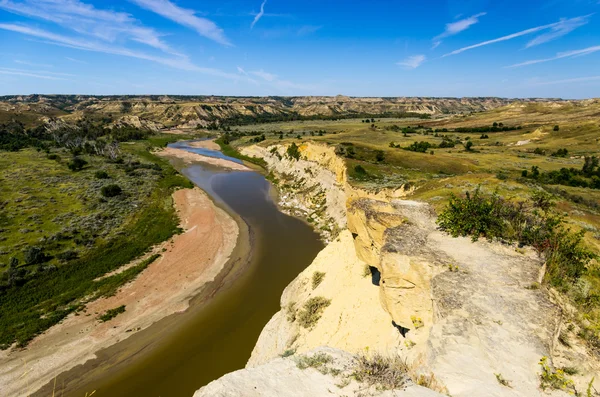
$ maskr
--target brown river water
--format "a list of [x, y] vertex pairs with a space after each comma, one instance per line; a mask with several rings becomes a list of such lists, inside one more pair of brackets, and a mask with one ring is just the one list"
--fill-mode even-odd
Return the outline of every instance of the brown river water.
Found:
[[[254, 172], [229, 172], [209, 166], [195, 164], [181, 170], [189, 179], [208, 193], [216, 202], [248, 226], [239, 243], [248, 246], [249, 240], [251, 249], [242, 249], [240, 258], [223, 271], [217, 281], [200, 296], [194, 299], [186, 312], [170, 316], [116, 345], [98, 353], [98, 358], [63, 374], [57, 380], [60, 386], [64, 381], [66, 397], [83, 397], [93, 391], [96, 397], [115, 397], [136, 396], [191, 397], [197, 389], [227, 373], [244, 367], [262, 329], [279, 307], [279, 300], [284, 288], [303, 270], [310, 264], [323, 245], [318, 236], [307, 223], [280, 212], [273, 201], [269, 183], [261, 174]], [[218, 152], [208, 153], [203, 148], [202, 153], [227, 158]], [[195, 151], [183, 143], [173, 145]]]

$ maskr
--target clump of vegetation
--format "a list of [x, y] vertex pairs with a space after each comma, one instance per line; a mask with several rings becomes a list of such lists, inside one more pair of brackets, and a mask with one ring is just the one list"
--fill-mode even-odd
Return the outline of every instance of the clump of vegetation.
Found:
[[512, 203], [503, 199], [495, 193], [491, 195], [483, 195], [478, 187], [473, 194], [468, 192], [464, 198], [452, 196], [447, 206], [439, 216], [437, 221], [440, 228], [455, 237], [462, 236], [471, 236], [473, 242], [482, 237], [492, 240], [497, 239], [509, 242], [516, 241], [523, 245], [531, 245], [546, 261], [547, 269], [544, 279], [553, 285], [565, 290], [586, 272], [586, 265], [595, 256], [582, 243], [584, 232], [573, 232], [565, 227], [563, 218], [551, 210], [553, 205], [551, 196], [542, 192], [534, 194], [529, 202]]
[[294, 349], [286, 349], [281, 355], [282, 358], [290, 357], [296, 353], [296, 350]]
[[408, 147], [404, 147], [403, 149], [409, 151], [424, 153], [428, 152], [431, 148], [436, 148], [436, 145], [430, 143], [425, 141], [420, 141], [422, 142], [414, 142], [410, 145]]
[[109, 177], [108, 173], [106, 171], [100, 170], [95, 172], [95, 178], [100, 179], [108, 179]]
[[325, 276], [325, 274], [326, 273], [317, 271], [313, 273], [312, 280], [312, 288], [313, 290], [317, 288], [321, 283], [323, 280]]
[[568, 155], [568, 150], [565, 148], [560, 148], [551, 154], [551, 156], [556, 157], [567, 157]]
[[112, 198], [110, 197], [115, 197], [121, 194], [122, 194], [122, 188], [118, 185], [114, 184], [110, 184], [110, 185], [103, 186], [101, 189], [101, 194], [105, 197]]
[[564, 371], [560, 369], [555, 370], [548, 364], [548, 358], [544, 356], [540, 360], [539, 364], [541, 368], [540, 381], [541, 381], [540, 386], [543, 390], [551, 389], [552, 390], [563, 390], [573, 394], [577, 394], [573, 381], [567, 377]]
[[510, 383], [510, 381], [506, 380], [500, 373], [496, 373], [495, 375], [498, 382], [500, 384], [503, 386], [511, 388], [512, 387]]
[[79, 157], [72, 157], [74, 158], [70, 161], [69, 161], [67, 165], [70, 170], [75, 171], [79, 171], [83, 169], [88, 163], [87, 161]]
[[600, 170], [598, 157], [594, 156], [586, 156], [584, 164], [580, 170], [573, 168], [562, 168], [558, 171], [540, 172], [539, 166], [532, 166], [530, 174], [527, 170], [523, 170], [522, 177], [532, 179], [543, 184], [550, 184], [589, 188], [596, 189], [600, 189]]
[[124, 305], [119, 306], [119, 307], [107, 310], [104, 314], [98, 317], [98, 321], [105, 322], [109, 321], [118, 315], [125, 312], [125, 310], [126, 306]]
[[412, 323], [416, 330], [417, 329], [422, 328], [424, 325], [424, 323], [422, 319], [421, 318], [414, 315], [412, 315], [411, 318]]
[[352, 375], [359, 382], [389, 390], [401, 388], [409, 379], [408, 373], [409, 371], [408, 365], [398, 357], [391, 358], [385, 357], [379, 354], [376, 354], [370, 357], [363, 355], [358, 357], [355, 369]]
[[367, 174], [367, 170], [366, 172], [365, 168], [360, 165], [356, 165], [354, 168], [354, 172], [359, 176], [366, 176]]
[[299, 147], [295, 144], [297, 143], [293, 143], [287, 148], [286, 153], [287, 157], [291, 159], [299, 160], [301, 155], [299, 149]]
[[309, 368], [314, 368], [318, 370], [322, 368], [327, 364], [331, 363], [333, 361], [332, 357], [324, 353], [317, 353], [311, 356], [305, 355], [298, 357], [297, 362], [296, 360], [297, 367], [303, 370]]
[[302, 309], [298, 312], [297, 317], [300, 325], [305, 328], [311, 328], [315, 326], [318, 321], [321, 318], [323, 310], [330, 305], [331, 301], [321, 296], [311, 297], [303, 306]]

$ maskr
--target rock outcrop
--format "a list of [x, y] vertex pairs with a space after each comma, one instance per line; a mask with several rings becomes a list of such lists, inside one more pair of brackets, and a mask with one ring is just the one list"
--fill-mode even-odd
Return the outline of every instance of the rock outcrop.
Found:
[[[248, 371], [265, 364], [287, 352], [304, 353], [320, 346], [330, 346], [355, 354], [379, 354], [401, 357], [409, 363], [417, 377], [433, 373], [453, 396], [540, 396], [540, 359], [545, 356], [552, 358], [561, 319], [559, 309], [550, 299], [546, 290], [529, 288], [538, 281], [541, 264], [539, 258], [532, 252], [517, 250], [512, 246], [460, 238], [455, 239], [437, 230], [434, 211], [427, 204], [402, 199], [405, 190], [369, 192], [348, 185], [344, 171], [331, 148], [308, 143], [300, 146], [301, 160], [285, 159], [285, 147], [277, 146], [268, 148], [250, 147], [244, 153], [264, 157], [276, 179], [284, 173], [298, 185], [284, 193], [303, 203], [310, 199], [303, 188], [335, 190], [335, 199], [324, 201], [330, 214], [341, 214], [340, 233], [286, 289], [281, 299], [281, 309], [264, 328], [248, 363]], [[315, 297], [327, 303], [316, 310], [317, 315], [308, 326], [298, 318]], [[593, 371], [581, 375], [575, 380], [580, 386], [592, 379]], [[344, 209], [335, 211], [329, 208], [341, 203]], [[321, 281], [314, 287], [313, 280], [319, 273]], [[575, 363], [561, 360], [561, 365], [568, 366]], [[564, 391], [554, 391], [558, 395], [565, 395]]]
[[327, 362], [314, 367], [305, 367], [299, 364], [302, 357], [294, 356], [283, 358], [277, 358], [265, 364], [252, 368], [236, 371], [210, 383], [196, 392], [193, 397], [230, 397], [234, 396], [257, 397], [306, 397], [327, 396], [340, 397], [354, 395], [358, 395], [378, 397], [440, 397], [444, 395], [414, 384], [409, 381], [402, 388], [393, 390], [386, 390], [376, 385], [369, 386], [355, 380], [353, 374], [356, 363], [354, 356], [341, 350], [329, 348], [319, 348], [308, 353], [303, 357], [311, 357], [318, 356], [325, 357]]

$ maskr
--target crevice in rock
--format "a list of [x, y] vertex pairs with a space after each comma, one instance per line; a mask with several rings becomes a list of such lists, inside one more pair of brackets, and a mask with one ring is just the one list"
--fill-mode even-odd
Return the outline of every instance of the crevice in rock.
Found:
[[380, 286], [381, 276], [380, 270], [375, 267], [371, 266], [369, 266], [369, 269], [371, 273], [371, 277], [373, 285], [378, 286]]

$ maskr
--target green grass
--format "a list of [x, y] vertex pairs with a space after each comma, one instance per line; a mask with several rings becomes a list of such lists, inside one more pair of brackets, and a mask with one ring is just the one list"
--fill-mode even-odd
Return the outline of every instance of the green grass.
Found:
[[225, 142], [223, 138], [220, 138], [214, 141], [220, 146], [222, 152], [227, 156], [239, 159], [259, 166], [265, 169], [267, 168], [266, 162], [261, 158], [247, 156], [242, 154], [229, 144]]
[[[162, 169], [156, 177], [146, 180], [135, 178], [140, 184], [136, 186], [143, 195], [137, 202], [138, 208], [123, 219], [123, 223], [118, 229], [102, 238], [96, 238], [92, 249], [82, 250], [79, 258], [43, 271], [39, 271], [26, 279], [23, 285], [9, 287], [0, 293], [0, 305], [2, 312], [0, 319], [0, 347], [6, 348], [16, 341], [22, 347], [35, 336], [61, 320], [70, 313], [78, 309], [88, 300], [104, 295], [114, 294], [119, 287], [132, 279], [158, 256], [153, 256], [133, 267], [110, 277], [102, 277], [146, 253], [154, 245], [164, 241], [179, 232], [179, 220], [174, 209], [171, 194], [173, 189], [192, 186], [191, 182], [180, 175], [164, 160], [148, 152], [145, 145], [153, 146], [148, 142], [123, 147], [138, 158], [159, 164]], [[86, 207], [79, 196], [71, 194], [66, 197], [58, 197], [67, 211], [85, 211]], [[85, 180], [87, 172], [92, 179], [97, 168], [92, 167], [77, 176]], [[109, 174], [114, 175], [119, 170], [115, 167]], [[26, 151], [19, 155], [32, 154]], [[82, 189], [87, 186], [79, 183]], [[42, 211], [48, 210], [42, 206]], [[46, 194], [53, 194], [52, 190]]]

